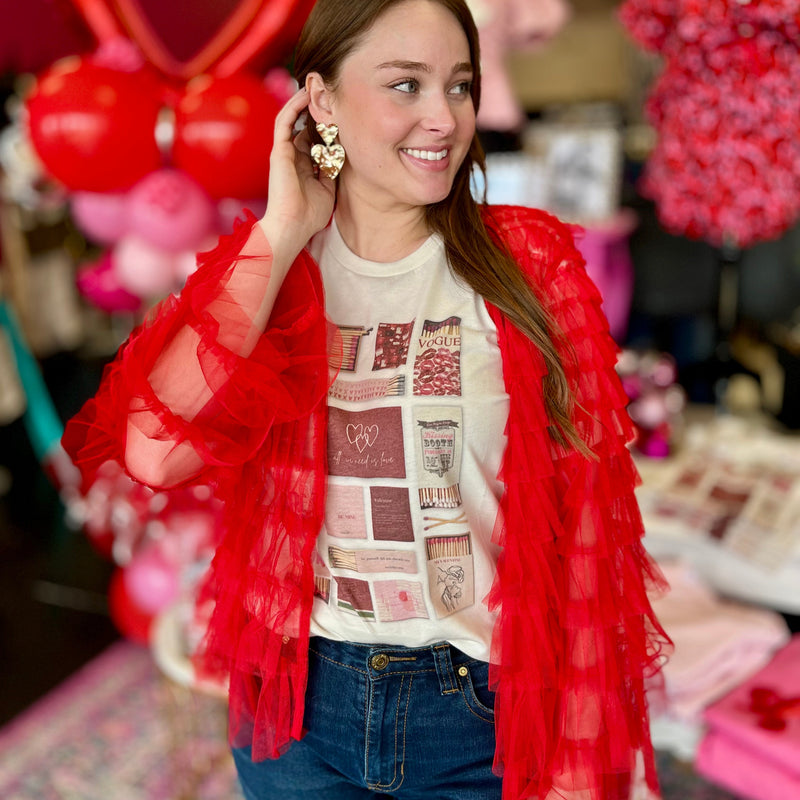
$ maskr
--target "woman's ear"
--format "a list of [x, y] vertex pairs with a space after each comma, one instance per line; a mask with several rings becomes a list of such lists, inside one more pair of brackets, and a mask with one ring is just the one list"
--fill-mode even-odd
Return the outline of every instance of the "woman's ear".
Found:
[[316, 122], [330, 123], [332, 116], [332, 111], [333, 93], [327, 86], [319, 73], [312, 72], [307, 75], [305, 83], [309, 98], [309, 104], [308, 108], [311, 116]]

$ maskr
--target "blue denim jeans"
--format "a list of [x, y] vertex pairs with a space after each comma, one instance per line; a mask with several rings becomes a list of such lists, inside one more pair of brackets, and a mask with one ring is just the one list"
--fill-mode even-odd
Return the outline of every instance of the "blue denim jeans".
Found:
[[253, 763], [249, 748], [234, 749], [234, 758], [246, 800], [361, 800], [390, 797], [401, 800], [501, 800], [501, 781], [491, 770], [495, 746], [493, 696], [488, 689], [488, 664], [470, 657], [446, 643], [417, 648], [340, 643], [314, 636], [311, 640], [305, 715], [306, 736], [279, 759]]

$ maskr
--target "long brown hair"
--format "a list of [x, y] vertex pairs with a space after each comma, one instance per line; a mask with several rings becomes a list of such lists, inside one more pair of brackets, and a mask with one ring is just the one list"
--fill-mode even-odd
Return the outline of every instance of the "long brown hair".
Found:
[[[428, 229], [443, 236], [450, 269], [478, 294], [502, 311], [540, 350], [547, 370], [544, 386], [544, 399], [553, 437], [562, 444], [570, 443], [583, 452], [587, 450], [572, 421], [573, 397], [554, 340], [559, 334], [558, 328], [542, 306], [517, 263], [501, 244], [494, 241], [482, 219], [481, 208], [472, 195], [471, 182], [473, 169], [476, 165], [485, 175], [485, 157], [476, 133], [466, 156], [457, 173], [449, 197], [426, 208]], [[358, 45], [371, 26], [384, 11], [404, 0], [318, 0], [305, 25], [294, 56], [294, 73], [301, 86], [310, 72], [318, 72], [329, 87], [336, 88], [341, 63]], [[473, 18], [464, 0], [432, 0], [451, 12], [461, 25], [467, 39], [474, 73], [470, 91], [475, 109], [479, 107], [481, 91], [479, 37]], [[310, 117], [308, 128], [313, 141], [320, 141]]]

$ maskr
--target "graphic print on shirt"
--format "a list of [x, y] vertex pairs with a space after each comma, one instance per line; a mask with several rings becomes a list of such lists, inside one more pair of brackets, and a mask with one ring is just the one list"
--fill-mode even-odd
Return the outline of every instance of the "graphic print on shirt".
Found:
[[406, 382], [404, 374], [387, 378], [369, 379], [361, 381], [347, 381], [340, 379], [335, 380], [328, 392], [329, 397], [340, 400], [355, 402], [364, 402], [386, 397], [404, 396]]
[[395, 580], [378, 581], [374, 584], [376, 612], [380, 622], [393, 622], [415, 618], [428, 618], [423, 595], [423, 588], [420, 582], [399, 579]]
[[416, 451], [419, 479], [419, 499], [421, 508], [456, 508], [462, 503], [459, 485], [462, 444], [462, 410], [457, 407], [423, 407], [414, 410]]
[[337, 603], [339, 608], [357, 615], [363, 618], [372, 620], [376, 618], [368, 581], [349, 577], [335, 576], [337, 591]]
[[347, 549], [329, 545], [328, 550], [329, 561], [332, 568], [350, 570], [361, 573], [374, 573], [397, 572], [411, 574], [417, 574], [417, 561], [416, 554], [410, 551], [396, 550]]
[[331, 573], [315, 549], [312, 558], [312, 563], [315, 583], [314, 588], [314, 595], [326, 603], [330, 600]]
[[418, 342], [418, 349], [414, 365], [413, 394], [419, 396], [461, 396], [460, 366], [461, 354], [461, 317], [452, 316], [440, 322], [425, 320]]
[[443, 618], [474, 604], [474, 571], [470, 532], [458, 535], [425, 537], [425, 543], [430, 594], [438, 618]]
[[367, 530], [364, 500], [362, 486], [345, 486], [329, 483], [326, 501], [325, 523], [328, 534], [339, 538], [356, 539], [367, 539]]
[[341, 337], [335, 338], [329, 356], [329, 365], [334, 369], [351, 372], [356, 371], [360, 345], [363, 337], [371, 333], [372, 329], [361, 326], [343, 325], [337, 325]]
[[449, 525], [467, 524], [467, 514], [463, 511], [459, 513], [447, 516], [431, 516], [427, 515], [423, 516], [423, 522], [428, 523], [423, 526], [423, 531], [433, 530], [432, 529]]
[[380, 323], [376, 332], [375, 353], [372, 371], [384, 369], [401, 367], [406, 364], [414, 324], [414, 320], [407, 323]]
[[373, 486], [370, 490], [370, 503], [372, 520], [373, 538], [378, 541], [414, 542], [414, 533], [410, 505], [409, 492], [407, 488], [401, 487]]
[[329, 406], [328, 451], [329, 475], [365, 478], [402, 478], [406, 477], [401, 410], [398, 406], [353, 412]]

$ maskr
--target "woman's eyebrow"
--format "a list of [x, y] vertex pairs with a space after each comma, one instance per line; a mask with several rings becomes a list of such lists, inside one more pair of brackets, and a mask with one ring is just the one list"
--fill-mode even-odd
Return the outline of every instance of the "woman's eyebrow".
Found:
[[[394, 61], [385, 62], [378, 65], [376, 69], [398, 69], [408, 71], [418, 71], [428, 73], [432, 72], [432, 67], [426, 63], [414, 61], [402, 60], [392, 60]], [[465, 72], [472, 73], [473, 69], [471, 63], [467, 62], [460, 62], [455, 64], [452, 70], [453, 74]]]

